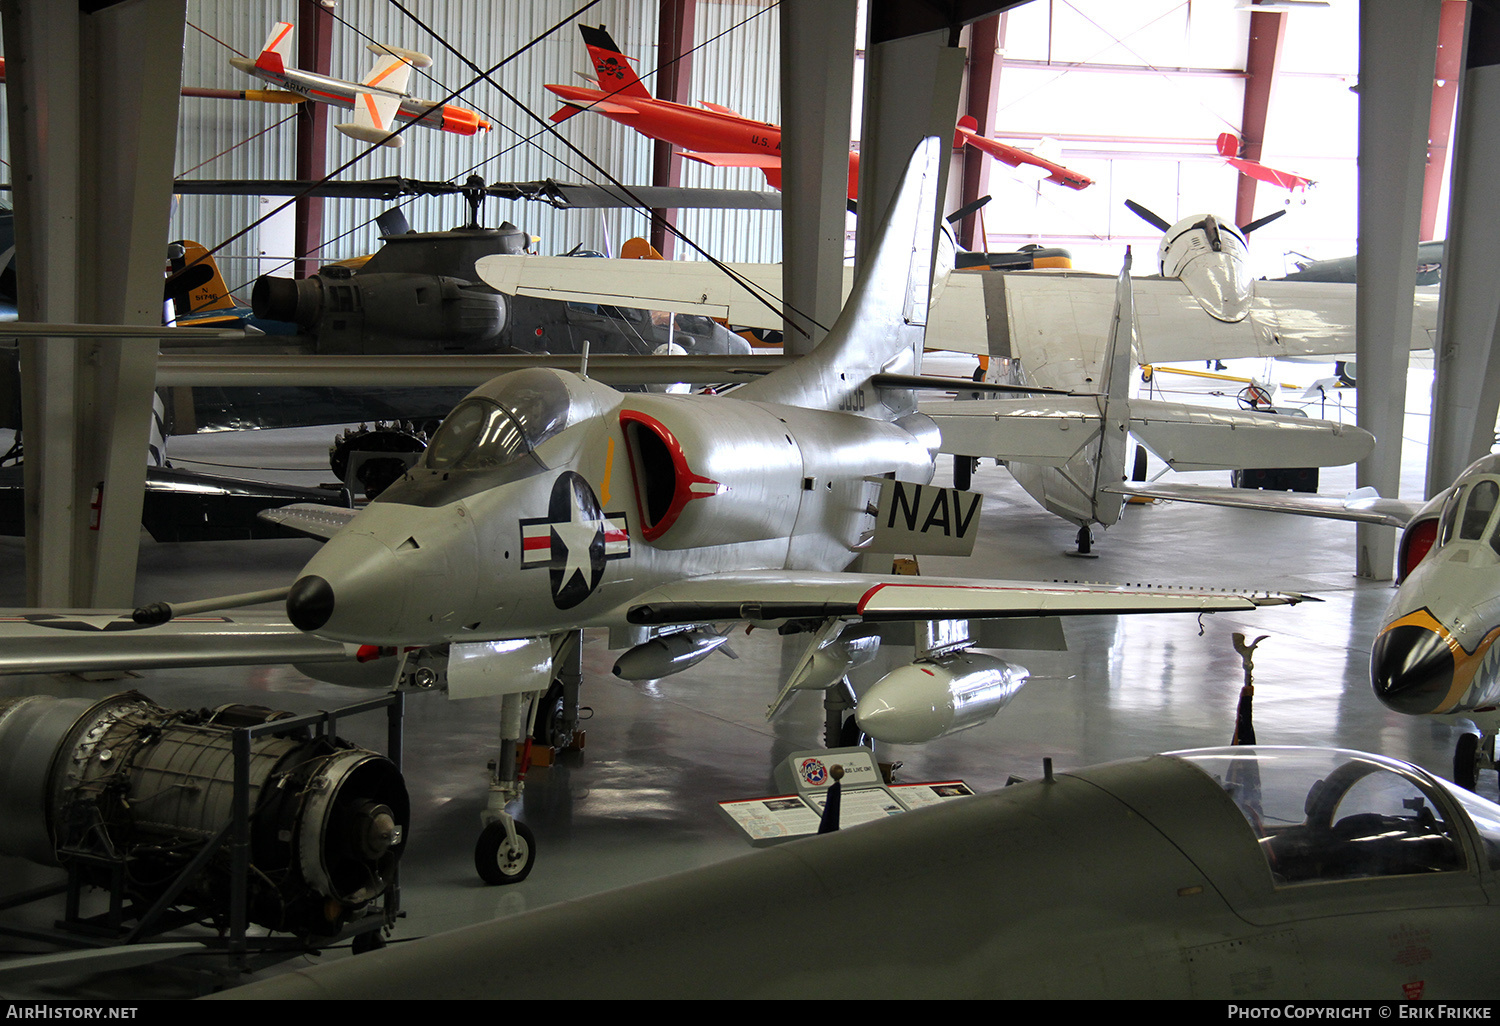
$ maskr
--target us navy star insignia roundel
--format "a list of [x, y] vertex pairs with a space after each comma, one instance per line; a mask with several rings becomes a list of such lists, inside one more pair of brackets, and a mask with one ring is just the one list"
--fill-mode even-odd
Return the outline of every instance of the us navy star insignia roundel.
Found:
[[598, 586], [608, 560], [629, 557], [629, 541], [626, 517], [623, 512], [604, 514], [590, 485], [580, 474], [565, 470], [554, 483], [548, 504], [548, 517], [520, 520], [522, 569], [545, 567], [549, 569], [554, 603], [559, 609], [569, 609], [583, 602]]

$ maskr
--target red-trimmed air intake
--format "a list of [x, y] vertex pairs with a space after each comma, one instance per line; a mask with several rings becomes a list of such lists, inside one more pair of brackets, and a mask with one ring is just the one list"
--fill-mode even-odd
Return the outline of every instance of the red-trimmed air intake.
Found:
[[642, 537], [648, 541], [657, 541], [672, 527], [689, 501], [718, 494], [722, 489], [718, 483], [692, 472], [679, 442], [672, 432], [657, 420], [639, 411], [621, 410], [620, 421], [630, 459], [630, 467], [637, 498]]

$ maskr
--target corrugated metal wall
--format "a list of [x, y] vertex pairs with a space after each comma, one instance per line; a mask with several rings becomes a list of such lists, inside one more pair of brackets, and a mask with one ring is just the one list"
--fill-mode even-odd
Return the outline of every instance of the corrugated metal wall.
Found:
[[[574, 22], [569, 22], [483, 80], [466, 89], [458, 101], [479, 110], [497, 127], [474, 138], [414, 128], [401, 149], [379, 147], [338, 177], [359, 179], [395, 175], [419, 179], [460, 181], [472, 172], [492, 181], [599, 181], [601, 176], [540, 123], [558, 108], [545, 83], [579, 83], [588, 61]], [[336, 77], [358, 79], [374, 60], [365, 45], [376, 40], [430, 54], [433, 67], [414, 71], [409, 88], [416, 95], [437, 101], [477, 76], [438, 40], [443, 39], [486, 71], [569, 17], [581, 5], [573, 0], [490, 3], [453, 0], [406, 0], [414, 19], [383, 0], [345, 0], [337, 6], [331, 70]], [[731, 3], [699, 0], [692, 99], [727, 103], [748, 116], [779, 122], [779, 19], [765, 0]], [[296, 108], [233, 101], [184, 98], [179, 122], [178, 175], [205, 178], [290, 178], [293, 173]], [[232, 51], [255, 56], [274, 21], [298, 22], [303, 4], [289, 0], [188, 0], [183, 84], [242, 90], [257, 83], [227, 63]], [[601, 250], [647, 231], [646, 216], [624, 211], [558, 211], [541, 204], [490, 202], [481, 217], [486, 225], [509, 219], [540, 238], [539, 253], [563, 252], [576, 245]], [[700, 212], [684, 214], [684, 228], [711, 253], [728, 260], [779, 260], [779, 215], [762, 212]], [[628, 185], [650, 183], [651, 141], [602, 117], [581, 114], [557, 127], [560, 136]], [[604, 24], [645, 76], [656, 69], [657, 4], [652, 0], [604, 0], [582, 15], [587, 24]], [[183, 196], [173, 218], [173, 238], [193, 237], [213, 246], [241, 230], [262, 213], [258, 199]], [[325, 204], [325, 260], [371, 252], [379, 244], [373, 218], [391, 204], [379, 201], [330, 201]], [[462, 223], [467, 210], [457, 197], [407, 200], [402, 207], [415, 230], [447, 229]], [[240, 286], [257, 274], [258, 238], [255, 232], [227, 245], [220, 259], [230, 286]], [[684, 184], [766, 189], [761, 173], [690, 165]], [[335, 168], [367, 147], [330, 131], [328, 164]], [[348, 115], [335, 109], [335, 124]]]
[[[701, 0], [697, 4], [690, 102], [696, 105], [705, 101], [725, 105], [747, 118], [781, 124], [779, 11], [764, 2], [724, 2]], [[750, 262], [778, 262], [781, 258], [780, 212], [685, 210], [679, 216], [679, 228], [709, 252], [720, 258]], [[713, 168], [694, 161], [683, 161], [683, 186], [761, 190], [768, 188], [764, 174], [755, 168]], [[678, 247], [677, 257], [687, 259], [699, 258], [686, 247]]]

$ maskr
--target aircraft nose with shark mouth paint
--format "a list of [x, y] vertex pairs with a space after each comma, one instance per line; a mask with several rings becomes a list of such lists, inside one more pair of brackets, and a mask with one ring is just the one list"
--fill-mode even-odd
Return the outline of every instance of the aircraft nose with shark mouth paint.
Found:
[[1423, 504], [1358, 493], [1345, 497], [1267, 493], [1154, 483], [1111, 486], [1115, 492], [1401, 527], [1394, 572], [1398, 587], [1384, 615], [1384, 624], [1371, 646], [1370, 681], [1377, 699], [1398, 713], [1461, 718], [1468, 732], [1461, 734], [1455, 750], [1453, 781], [1473, 791], [1479, 769], [1495, 766], [1495, 732], [1500, 723], [1500, 587], [1500, 455], [1490, 454], [1477, 459], [1447, 488]]
[[1491, 455], [1470, 466], [1451, 489], [1428, 506], [1439, 505], [1436, 533], [1431, 550], [1405, 570], [1401, 585], [1386, 614], [1386, 623], [1371, 649], [1371, 680], [1376, 694], [1385, 705], [1399, 712], [1440, 714], [1488, 711], [1500, 704], [1500, 652], [1493, 645], [1500, 632], [1500, 591], [1493, 585], [1500, 572], [1500, 457]]

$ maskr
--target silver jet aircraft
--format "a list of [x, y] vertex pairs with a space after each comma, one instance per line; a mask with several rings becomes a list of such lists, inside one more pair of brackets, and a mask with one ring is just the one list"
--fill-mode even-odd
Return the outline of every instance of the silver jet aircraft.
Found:
[[[929, 490], [902, 514], [911, 533], [962, 534], [974, 528], [974, 507], [955, 491], [930, 488], [939, 435], [908, 387], [884, 387], [883, 380], [918, 372], [932, 277], [937, 141], [929, 139], [916, 154], [867, 267], [830, 335], [813, 354], [723, 397], [624, 394], [571, 373], [536, 368], [495, 378], [459, 404], [436, 433], [424, 461], [331, 536], [289, 591], [286, 610], [293, 624], [326, 639], [394, 647], [446, 647], [449, 694], [508, 692], [514, 697], [504, 736], [523, 739], [521, 694], [547, 688], [553, 676], [577, 680], [579, 628], [607, 627], [635, 644], [616, 668], [621, 674], [659, 676], [701, 660], [723, 640], [707, 624], [742, 621], [811, 631], [810, 653], [800, 672], [827, 687], [868, 650], [864, 624], [1066, 613], [1195, 610], [1249, 605], [1238, 597], [843, 573], [876, 526], [875, 503], [885, 478]], [[905, 707], [962, 707], [954, 722], [968, 727], [992, 714], [1019, 685], [1013, 668], [994, 658], [962, 654], [963, 641], [926, 652], [932, 666], [899, 669], [877, 685], [882, 712], [905, 723]], [[503, 808], [518, 792], [503, 751], [477, 863], [519, 873], [530, 852]], [[855, 719], [877, 739], [884, 731], [862, 702]], [[317, 529], [289, 510], [281, 522]]]
[[[978, 523], [977, 495], [931, 485], [940, 434], [914, 398], [932, 279], [939, 139], [920, 145], [844, 312], [817, 351], [724, 397], [623, 393], [568, 371], [534, 368], [498, 376], [459, 402], [435, 434], [423, 460], [360, 512], [291, 507], [266, 516], [327, 541], [286, 594], [286, 613], [307, 643], [299, 648], [283, 623], [266, 637], [313, 676], [336, 683], [446, 685], [450, 697], [501, 696], [501, 747], [475, 862], [493, 884], [520, 880], [533, 865], [534, 839], [505, 809], [520, 793], [516, 753], [529, 736], [550, 744], [565, 739], [576, 716], [583, 628], [609, 628], [612, 648], [626, 648], [614, 671], [630, 679], [666, 676], [704, 659], [725, 641], [717, 625], [746, 622], [809, 638], [785, 691], [843, 686], [848, 670], [868, 660], [883, 631], [902, 625], [918, 656], [868, 689], [853, 708], [855, 724], [875, 740], [925, 740], [982, 723], [1025, 681], [1025, 671], [971, 647], [1023, 647], [1038, 618], [1075, 614], [1244, 610], [1298, 598], [1089, 585], [1051, 585], [845, 572], [878, 531], [899, 535], [904, 552], [973, 539]], [[67, 658], [77, 659], [80, 641], [161, 650], [169, 623], [143, 629], [67, 631]], [[1065, 416], [1076, 434], [1099, 433], [1115, 409], [1095, 398], [1087, 411], [1071, 401]], [[991, 431], [1019, 433], [1040, 414], [1034, 404], [1008, 418], [990, 418]], [[14, 631], [2, 631], [10, 671], [28, 652]], [[16, 629], [45, 635], [49, 623], [21, 617]], [[1132, 320], [1128, 306], [1115, 319], [1127, 338]], [[996, 620], [1017, 626], [997, 644]], [[255, 640], [240, 634], [236, 650], [252, 650]], [[202, 624], [191, 658], [202, 659]]]
[[[988, 355], [988, 382], [1106, 394], [1111, 430], [1098, 431], [1097, 402], [1092, 396], [1068, 404], [1010, 399], [955, 403], [942, 399], [920, 405], [940, 429], [940, 451], [955, 456], [956, 484], [967, 489], [971, 457], [995, 457], [1044, 508], [1077, 526], [1078, 553], [1090, 555], [1094, 526], [1109, 527], [1121, 516], [1120, 499], [1101, 490], [1124, 477], [1129, 446], [1112, 430], [1122, 425], [1138, 442], [1175, 470], [1337, 466], [1358, 461], [1373, 448], [1373, 438], [1361, 429], [1324, 420], [1284, 418], [1131, 397], [1134, 366], [1189, 357], [1282, 356], [1353, 351], [1353, 285], [1251, 282], [1244, 234], [1270, 219], [1237, 229], [1209, 215], [1194, 215], [1171, 225], [1135, 204], [1133, 208], [1165, 231], [1158, 253], [1159, 275], [1132, 279], [1129, 318], [1110, 317], [1122, 300], [1118, 277], [1070, 271], [968, 271], [946, 275], [931, 310], [927, 343], [934, 348]], [[484, 258], [476, 265], [485, 281], [500, 292], [578, 301], [657, 304], [726, 318], [735, 323], [776, 327], [743, 279], [773, 294], [782, 286], [780, 265], [735, 264], [733, 278], [701, 262], [598, 261], [572, 271], [554, 258], [502, 255]], [[1414, 345], [1431, 345], [1425, 329], [1434, 319], [1436, 292], [1430, 289], [1414, 330]], [[996, 416], [1009, 419], [1007, 432], [992, 430]]]

